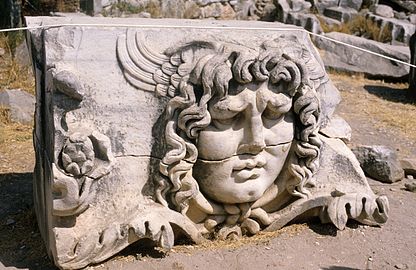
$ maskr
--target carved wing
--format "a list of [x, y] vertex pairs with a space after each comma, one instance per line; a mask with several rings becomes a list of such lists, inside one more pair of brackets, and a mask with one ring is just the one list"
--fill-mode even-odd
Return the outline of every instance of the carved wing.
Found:
[[200, 59], [208, 53], [216, 52], [221, 48], [215, 43], [200, 41], [196, 41], [176, 46], [163, 53], [154, 50], [146, 44], [144, 32], [137, 32], [129, 28], [124, 35], [119, 36], [117, 43], [117, 54], [124, 76], [130, 84], [139, 89], [152, 92], [159, 96], [165, 96], [174, 97], [178, 91], [179, 84], [183, 78], [190, 79], [188, 77]]

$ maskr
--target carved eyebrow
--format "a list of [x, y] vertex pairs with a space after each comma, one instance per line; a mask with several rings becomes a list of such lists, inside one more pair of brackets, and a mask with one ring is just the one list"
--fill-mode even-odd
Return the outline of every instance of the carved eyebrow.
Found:
[[224, 119], [229, 118], [234, 116], [245, 109], [247, 107], [248, 103], [245, 99], [244, 97], [236, 96], [228, 96], [226, 99], [219, 101], [210, 107], [209, 110], [213, 118], [222, 119]]

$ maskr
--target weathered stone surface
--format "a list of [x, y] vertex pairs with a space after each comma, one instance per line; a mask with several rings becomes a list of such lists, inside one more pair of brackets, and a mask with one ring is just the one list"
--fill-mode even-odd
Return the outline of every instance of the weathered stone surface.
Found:
[[401, 12], [393, 11], [394, 15], [394, 18], [401, 20], [405, 20], [409, 18], [409, 16], [407, 16], [405, 12]]
[[416, 14], [410, 14], [408, 18], [408, 19], [410, 22], [410, 23], [415, 25], [416, 23]]
[[409, 159], [402, 159], [400, 160], [400, 164], [406, 175], [409, 175], [416, 176], [416, 159], [412, 159], [408, 158]]
[[338, 5], [339, 0], [312, 0], [313, 7], [317, 10], [319, 14], [323, 14], [325, 9], [331, 7], [339, 6]]
[[416, 31], [416, 25], [411, 23], [406, 20], [401, 20], [394, 18], [387, 18], [376, 15], [370, 12], [366, 14], [366, 19], [371, 21], [377, 24], [381, 28], [381, 32], [387, 33], [391, 33], [391, 40], [406, 43], [408, 43], [411, 35]]
[[315, 33], [319, 34], [323, 32], [322, 27], [321, 29], [320, 23], [318, 19], [314, 14], [310, 14], [301, 12], [290, 12], [287, 16], [286, 23], [298, 26], [300, 26], [313, 33]]
[[339, 21], [335, 19], [330, 18], [323, 15], [318, 15], [317, 17], [322, 21], [328, 26], [332, 27], [336, 26], [340, 26], [342, 23]]
[[274, 1], [276, 8], [276, 17], [277, 21], [282, 22], [286, 22], [287, 17], [289, 13], [291, 10], [288, 0], [276, 0]]
[[361, 6], [362, 6], [363, 0], [340, 0], [338, 4], [338, 5], [342, 7], [351, 8], [356, 10], [360, 10]]
[[320, 129], [320, 133], [321, 133], [326, 136], [332, 138], [337, 138], [343, 140], [344, 142], [348, 142], [351, 140], [352, 130], [350, 126], [344, 119], [337, 115], [334, 115], [326, 125], [324, 128]]
[[416, 181], [414, 181], [410, 183], [406, 183], [405, 185], [405, 189], [411, 192], [415, 192], [416, 194]]
[[308, 11], [312, 5], [310, 4], [312, 3], [305, 1], [307, 0], [290, 0], [289, 3], [290, 6], [292, 11], [296, 12], [303, 11]]
[[416, 2], [413, 0], [388, 0], [398, 5], [404, 9], [405, 10], [411, 13], [416, 13]]
[[[36, 160], [34, 194], [38, 222], [49, 251], [60, 269], [74, 269], [105, 260], [135, 241], [146, 238], [165, 248], [171, 248], [179, 237], [188, 237], [191, 241], [200, 242], [205, 234], [224, 239], [245, 234], [252, 235], [262, 230], [275, 231], [301, 215], [319, 216], [323, 222], [331, 222], [342, 230], [350, 218], [366, 224], [379, 224], [387, 221], [389, 208], [387, 199], [372, 192], [355, 156], [341, 140], [318, 132], [331, 118], [340, 97], [327, 75], [322, 62], [307, 33], [297, 27], [274, 23], [212, 21], [76, 18], [77, 23], [112, 24], [107, 27], [92, 27], [69, 26], [72, 18], [26, 18], [29, 26], [45, 25], [46, 29], [32, 29], [29, 34], [38, 87], [35, 136]], [[65, 27], [46, 27], [65, 23]], [[144, 27], [125, 27], [132, 24]]]
[[337, 6], [335, 7], [329, 7], [325, 9], [323, 14], [328, 17], [339, 21], [343, 23], [345, 23], [349, 21], [355, 17], [356, 15], [357, 17], [358, 12], [354, 9], [346, 7]]
[[389, 6], [380, 4], [375, 6], [370, 10], [376, 15], [378, 15], [382, 17], [389, 18], [394, 18], [394, 14], [393, 9]]
[[[415, 99], [416, 101], [416, 68], [412, 67], [410, 67], [409, 76], [409, 86], [408, 90], [409, 96]], [[410, 59], [410, 63], [414, 65], [416, 65], [416, 29], [414, 33], [411, 37], [409, 41], [409, 47], [411, 56]]]
[[392, 150], [385, 146], [359, 146], [352, 150], [355, 155], [359, 161], [361, 166], [366, 174], [373, 178], [382, 182], [391, 183], [398, 181], [404, 178], [404, 172], [397, 158], [396, 153]]
[[[394, 63], [387, 59], [358, 50], [342, 44], [336, 43], [333, 41], [318, 37], [315, 40], [315, 45], [322, 50], [323, 55], [322, 56], [326, 67], [341, 71], [362, 73], [376, 77], [385, 77], [400, 78], [407, 75], [409, 71], [409, 67], [399, 63]], [[408, 48], [404, 46], [398, 46], [385, 44], [363, 38], [336, 32], [332, 32], [325, 35], [329, 38], [375, 52], [383, 55], [387, 55], [405, 62], [409, 62], [410, 58], [410, 54]]]
[[29, 125], [33, 123], [34, 114], [35, 108], [35, 98], [30, 94], [26, 92], [19, 89], [8, 90], [0, 91], [0, 105], [9, 109], [9, 116], [11, 121], [15, 122]]
[[369, 8], [373, 7], [373, 6], [378, 4], [379, 2], [379, 0], [363, 0], [362, 7]]

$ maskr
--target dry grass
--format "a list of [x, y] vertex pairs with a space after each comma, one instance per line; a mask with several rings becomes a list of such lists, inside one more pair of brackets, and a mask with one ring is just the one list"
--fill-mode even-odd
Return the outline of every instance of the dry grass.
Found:
[[[10, 122], [9, 109], [4, 107], [0, 107], [0, 173], [23, 172], [32, 171], [34, 162], [34, 152], [32, 142], [32, 126], [19, 124]], [[34, 79], [28, 71], [28, 67], [21, 67], [13, 57], [13, 48], [11, 44], [15, 43], [16, 36], [6, 36], [0, 33], [0, 48], [5, 49], [5, 54], [0, 57], [0, 92], [3, 89], [21, 89], [32, 94], [36, 93]]]
[[362, 16], [359, 15], [354, 18], [348, 22], [338, 25], [329, 26], [325, 21], [318, 17], [322, 28], [325, 33], [330, 32], [339, 32], [348, 34], [352, 35], [363, 36], [369, 39], [385, 43], [391, 42], [392, 39], [391, 34], [392, 29], [385, 27], [382, 30], [376, 23], [371, 21]]
[[[343, 88], [340, 92], [345, 103], [349, 104], [349, 107], [356, 108], [356, 112], [374, 122], [379, 127], [389, 130], [394, 130], [398, 137], [402, 137], [406, 138], [410, 141], [416, 141], [416, 101], [411, 102], [406, 94], [408, 87], [408, 83], [385, 83], [387, 82], [367, 79], [362, 76], [353, 76], [352, 81], [350, 76], [346, 77], [345, 75], [331, 73], [330, 76], [333, 81], [343, 82]], [[378, 89], [371, 93], [364, 90], [362, 86], [371, 86]], [[357, 89], [362, 89], [358, 92]]]
[[307, 224], [291, 224], [277, 231], [271, 232], [260, 232], [253, 236], [244, 236], [238, 239], [233, 239], [221, 240], [217, 239], [213, 240], [205, 240], [201, 243], [197, 245], [193, 244], [176, 244], [172, 249], [168, 250], [157, 247], [146, 250], [142, 253], [137, 253], [136, 248], [127, 253], [116, 255], [113, 259], [117, 261], [131, 262], [137, 260], [141, 260], [145, 261], [147, 257], [163, 257], [170, 253], [178, 253], [191, 255], [197, 252], [209, 251], [222, 249], [233, 250], [246, 246], [261, 245], [269, 245], [271, 241], [275, 238], [285, 235], [289, 237], [297, 235], [309, 228]]
[[224, 248], [227, 249], [236, 249], [244, 246], [253, 245], [267, 245], [273, 239], [282, 235], [286, 235], [291, 236], [298, 235], [309, 227], [305, 224], [292, 224], [281, 229], [277, 231], [271, 232], [264, 232], [262, 231], [257, 234], [253, 236], [244, 236], [236, 240], [231, 239], [223, 240], [215, 239], [217, 240], [207, 240], [198, 245], [178, 245], [173, 248], [170, 252], [190, 253], [198, 251], [211, 250], [215, 250]]
[[32, 140], [32, 126], [18, 124], [16, 123], [0, 123], [0, 174], [16, 172], [24, 172], [33, 171], [34, 163], [34, 152]]
[[3, 89], [20, 89], [32, 94], [35, 94], [35, 84], [34, 77], [31, 75], [29, 67], [21, 67], [13, 56], [13, 50], [14, 52], [13, 44], [16, 40], [12, 40], [10, 36], [9, 37], [5, 35], [0, 33], [0, 48], [2, 48], [5, 50], [5, 54], [2, 56], [0, 56], [0, 91]]

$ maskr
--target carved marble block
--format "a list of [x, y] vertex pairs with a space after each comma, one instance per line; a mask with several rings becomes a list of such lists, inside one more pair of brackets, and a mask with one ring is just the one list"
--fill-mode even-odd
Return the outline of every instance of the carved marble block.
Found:
[[386, 222], [389, 208], [387, 197], [375, 195], [370, 188], [356, 158], [340, 138], [324, 135], [340, 97], [324, 70], [323, 65], [307, 34], [296, 27], [270, 23], [242, 22], [77, 18], [75, 22], [68, 18], [27, 17], [28, 26], [52, 25], [28, 32], [37, 82], [36, 126], [34, 136], [36, 159], [34, 186], [37, 217], [44, 240], [57, 266], [63, 269], [75, 269], [103, 261], [139, 239], [147, 238], [164, 248], [171, 248], [176, 240], [185, 238], [197, 244], [207, 238], [225, 238], [276, 230], [299, 218], [318, 216], [322, 222], [331, 222], [341, 230], [349, 219], [372, 225]]

